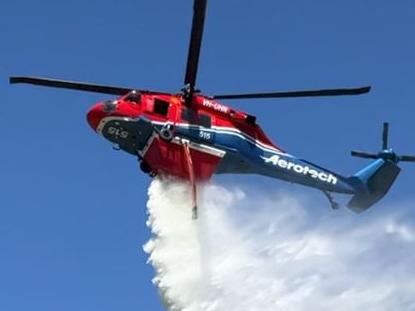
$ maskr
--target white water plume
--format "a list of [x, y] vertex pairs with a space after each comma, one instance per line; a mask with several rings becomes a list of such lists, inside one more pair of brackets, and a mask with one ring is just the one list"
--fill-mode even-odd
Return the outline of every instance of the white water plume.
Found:
[[356, 216], [344, 211], [314, 213], [305, 203], [285, 194], [272, 195], [258, 192], [248, 197], [243, 190], [234, 189], [228, 190], [220, 186], [208, 185], [201, 192], [199, 200], [200, 215], [198, 221], [192, 220], [189, 189], [186, 185], [171, 181], [154, 180], [150, 187], [148, 204], [149, 218], [148, 224], [154, 236], [144, 247], [156, 272], [154, 281], [170, 310], [197, 311], [300, 311], [304, 310], [323, 311], [327, 310], [346, 311], [363, 310], [368, 311], [415, 310], [415, 226], [401, 215], [396, 214], [376, 217]]

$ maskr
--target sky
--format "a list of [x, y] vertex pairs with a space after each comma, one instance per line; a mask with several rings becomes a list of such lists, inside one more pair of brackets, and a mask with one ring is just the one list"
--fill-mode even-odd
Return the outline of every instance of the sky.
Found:
[[[109, 96], [20, 85], [8, 85], [10, 75], [33, 75], [174, 92], [182, 88], [189, 36], [193, 0], [165, 1], [114, 1], [42, 1], [6, 0], [0, 2], [0, 92], [2, 99], [0, 122], [3, 133], [0, 159], [0, 310], [16, 311], [30, 308], [38, 310], [164, 310], [152, 283], [153, 271], [141, 246], [149, 239], [145, 208], [150, 180], [139, 171], [136, 159], [126, 154], [112, 150], [111, 146], [88, 127], [85, 115], [91, 105]], [[391, 2], [386, 0], [314, 1], [264, 1], [209, 0], [197, 86], [206, 94], [345, 87], [372, 85], [370, 94], [354, 97], [301, 99], [255, 100], [229, 103], [234, 107], [254, 115], [273, 141], [289, 152], [348, 176], [367, 164], [366, 160], [350, 158], [350, 149], [360, 149], [377, 152], [381, 145], [381, 128], [383, 120], [391, 123], [390, 144], [400, 153], [415, 154], [414, 96], [415, 66], [415, 42], [412, 38], [415, 27], [415, 2], [408, 0]], [[316, 201], [315, 209], [323, 210], [329, 206], [320, 194], [309, 189], [255, 176], [217, 176], [214, 181], [224, 185], [237, 183], [243, 186], [255, 183], [266, 193], [286, 188], [298, 195], [305, 193]], [[361, 217], [375, 218], [388, 213], [392, 202], [415, 202], [414, 186], [415, 166], [402, 164], [403, 172], [384, 201]]]

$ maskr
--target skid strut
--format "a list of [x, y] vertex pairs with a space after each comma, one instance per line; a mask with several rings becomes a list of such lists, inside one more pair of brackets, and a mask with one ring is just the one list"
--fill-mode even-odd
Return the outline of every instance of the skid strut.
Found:
[[198, 218], [197, 199], [197, 190], [194, 173], [193, 164], [191, 157], [189, 144], [188, 142], [184, 142], [184, 146], [189, 175], [192, 191], [192, 216], [193, 220]]

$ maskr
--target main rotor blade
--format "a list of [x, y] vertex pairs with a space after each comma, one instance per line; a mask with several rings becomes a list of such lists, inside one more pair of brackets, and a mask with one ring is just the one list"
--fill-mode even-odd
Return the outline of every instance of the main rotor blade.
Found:
[[355, 95], [365, 94], [369, 92], [371, 87], [366, 85], [366, 87], [356, 88], [329, 89], [316, 90], [294, 91], [282, 92], [260, 93], [242, 94], [220, 95], [215, 95], [211, 97], [214, 99], [245, 99], [268, 98], [279, 98], [302, 97], [330, 96]]
[[355, 157], [365, 158], [372, 159], [376, 159], [379, 157], [375, 154], [367, 153], [368, 152], [356, 151], [351, 151], [351, 155]]
[[198, 66], [201, 44], [203, 35], [204, 22], [207, 3], [207, 0], [194, 0], [192, 28], [191, 31], [191, 36], [189, 46], [185, 77], [184, 82], [186, 86], [193, 90], [195, 86]]
[[401, 156], [399, 156], [399, 160], [405, 162], [415, 162], [415, 156], [403, 155]]
[[[116, 95], [125, 95], [135, 88], [129, 88], [113, 86], [93, 84], [80, 82], [60, 80], [54, 79], [34, 77], [10, 77], [10, 84], [20, 83], [24, 83], [43, 86], [50, 87], [69, 89], [91, 92], [107, 94]], [[155, 92], [144, 90], [136, 90], [142, 93], [156, 93], [160, 94], [159, 92]]]
[[384, 150], [388, 149], [388, 140], [389, 124], [388, 122], [384, 122], [383, 125], [382, 142], [382, 149]]

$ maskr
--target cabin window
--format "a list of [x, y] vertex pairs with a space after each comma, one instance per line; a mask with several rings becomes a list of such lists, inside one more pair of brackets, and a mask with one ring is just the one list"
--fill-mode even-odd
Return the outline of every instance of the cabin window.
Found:
[[197, 114], [192, 110], [187, 108], [183, 108], [182, 111], [181, 116], [182, 120], [189, 122], [191, 124], [195, 124], [200, 125], [204, 127], [210, 128], [211, 126], [211, 118], [209, 115], [201, 113]]
[[211, 117], [209, 115], [203, 114], [199, 114], [199, 121], [198, 123], [202, 126], [208, 128], [212, 127], [211, 126]]
[[156, 98], [155, 100], [154, 98], [154, 113], [161, 114], [159, 115], [167, 116], [169, 105], [169, 103], [167, 102]]
[[187, 108], [183, 108], [181, 114], [181, 116], [182, 120], [186, 121], [190, 123], [195, 123], [195, 115], [194, 111]]

